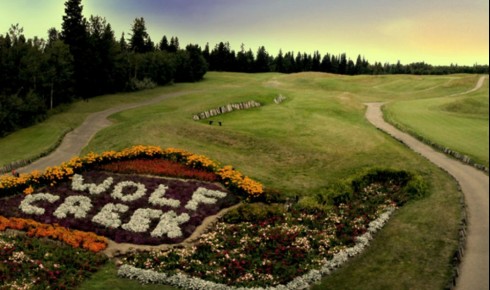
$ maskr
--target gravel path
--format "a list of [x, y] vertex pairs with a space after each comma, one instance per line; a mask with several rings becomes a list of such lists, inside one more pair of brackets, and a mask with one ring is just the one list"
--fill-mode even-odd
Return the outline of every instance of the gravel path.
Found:
[[24, 167], [18, 169], [17, 171], [21, 173], [28, 173], [37, 170], [43, 171], [47, 167], [57, 166], [70, 159], [74, 156], [78, 156], [83, 148], [85, 147], [94, 135], [100, 130], [111, 125], [111, 123], [107, 118], [111, 115], [125, 110], [132, 109], [157, 103], [165, 99], [179, 96], [196, 92], [197, 91], [183, 91], [185, 92], [168, 93], [155, 98], [144, 101], [144, 102], [128, 104], [118, 106], [98, 112], [89, 115], [81, 125], [66, 135], [58, 148], [54, 150], [51, 154], [39, 159], [32, 163]]
[[[419, 141], [415, 138], [399, 130], [384, 121], [381, 109], [383, 103], [367, 103], [366, 118], [374, 125], [378, 128], [404, 143], [411, 149], [420, 154], [432, 162], [446, 171], [456, 179], [460, 185], [465, 198], [467, 217], [467, 235], [464, 256], [460, 266], [459, 276], [456, 283], [456, 290], [482, 290], [489, 289], [489, 176], [471, 166], [465, 164], [449, 157], [442, 153], [436, 151], [431, 147]], [[473, 92], [482, 86], [485, 77], [481, 77], [474, 89], [465, 93]]]

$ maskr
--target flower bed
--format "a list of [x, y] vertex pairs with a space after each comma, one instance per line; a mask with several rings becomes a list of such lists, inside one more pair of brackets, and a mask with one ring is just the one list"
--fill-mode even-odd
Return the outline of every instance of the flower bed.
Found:
[[7, 229], [26, 231], [28, 236], [33, 237], [46, 237], [64, 242], [75, 248], [80, 247], [95, 252], [99, 252], [107, 247], [107, 242], [105, 238], [92, 233], [70, 230], [64, 227], [56, 226], [58, 225], [43, 224], [32, 220], [19, 218], [7, 218], [0, 216], [0, 231], [3, 231]]
[[[237, 203], [239, 200], [232, 192], [238, 193], [245, 197], [258, 196], [262, 191], [261, 185], [242, 175], [228, 166], [221, 168], [205, 157], [174, 149], [163, 150], [153, 147], [137, 147], [121, 152], [107, 152], [100, 155], [90, 154], [82, 158], [76, 158], [57, 168], [48, 168], [44, 174], [37, 173], [21, 176], [17, 180], [7, 179], [13, 187], [24, 192], [25, 196], [19, 194], [0, 200], [3, 216], [34, 219], [42, 223], [51, 224], [55, 223], [67, 228], [89, 231], [108, 237], [118, 242], [153, 245], [165, 243], [178, 243], [189, 237], [205, 217], [215, 214], [221, 210]], [[188, 179], [172, 179], [153, 176], [156, 175], [174, 176]], [[231, 192], [219, 184], [208, 182], [220, 180]], [[3, 183], [4, 193], [11, 189]]]
[[382, 227], [396, 207], [404, 202], [395, 203], [393, 198], [398, 199], [409, 185], [408, 175], [400, 174], [398, 179], [384, 178], [384, 173], [375, 177], [369, 176], [364, 180], [354, 182], [355, 191], [337, 199], [330, 209], [310, 212], [304, 209], [293, 209], [285, 212], [283, 205], [248, 204], [229, 213], [209, 232], [201, 237], [194, 246], [186, 248], [176, 248], [160, 251], [138, 251], [126, 255], [118, 273], [122, 276], [137, 279], [144, 283], [164, 283], [188, 289], [239, 289], [236, 287], [259, 287], [254, 289], [302, 289], [320, 280], [322, 276], [328, 274], [351, 256], [358, 254], [367, 246], [373, 234]]
[[[49, 168], [43, 173], [36, 172], [18, 177], [0, 176], [0, 216], [0, 230], [11, 228], [27, 231], [29, 236], [42, 236], [61, 240], [74, 248], [81, 247], [96, 252], [106, 247], [104, 236], [116, 241], [150, 245], [183, 242], [205, 218], [244, 199], [248, 201], [268, 201], [272, 196], [264, 193], [262, 185], [227, 166], [222, 167], [205, 157], [174, 149], [163, 150], [158, 147], [136, 146], [119, 152], [112, 151], [75, 158], [57, 167]], [[139, 251], [126, 254], [118, 273], [122, 276], [137, 279], [145, 283], [164, 283], [191, 289], [240, 289], [236, 287], [270, 287], [267, 289], [304, 289], [366, 247], [374, 232], [381, 228], [395, 208], [414, 198], [423, 197], [426, 188], [421, 178], [404, 172], [376, 171], [354, 180], [350, 191], [337, 192], [328, 197], [328, 207], [300, 205], [249, 203], [230, 211], [190, 247], [175, 247], [162, 251]], [[13, 287], [19, 283], [27, 286], [31, 282], [38, 286], [38, 280], [25, 280], [26, 275], [4, 274], [8, 282], [0, 286]], [[16, 271], [10, 263], [6, 269], [0, 267], [0, 271]]]
[[1, 200], [0, 204], [3, 214], [8, 216], [35, 219], [40, 222], [50, 224], [55, 223], [67, 228], [85, 231], [92, 231], [99, 235], [105, 236], [117, 242], [153, 245], [168, 243], [179, 243], [192, 234], [196, 227], [200, 225], [205, 217], [215, 214], [221, 210], [237, 203], [239, 199], [218, 185], [195, 180], [182, 180], [143, 176], [124, 175], [97, 171], [86, 171], [83, 175], [75, 174], [70, 182], [62, 182], [52, 187], [43, 188], [41, 192], [28, 195], [17, 195]]
[[26, 236], [6, 236], [0, 235], [0, 289], [73, 289], [82, 281], [93, 272], [97, 271], [99, 267], [108, 260], [105, 256], [54, 242], [39, 239]]

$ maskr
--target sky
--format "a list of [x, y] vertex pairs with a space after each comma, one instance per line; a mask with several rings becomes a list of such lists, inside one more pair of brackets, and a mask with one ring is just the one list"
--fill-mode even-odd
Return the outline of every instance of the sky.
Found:
[[[119, 39], [123, 31], [128, 38], [135, 18], [144, 17], [149, 35], [156, 44], [165, 34], [168, 38], [178, 36], [181, 47], [191, 43], [204, 47], [208, 42], [211, 49], [220, 42], [229, 42], [232, 49], [239, 52], [242, 43], [246, 50], [251, 49], [254, 53], [262, 45], [273, 57], [281, 50], [313, 54], [316, 50], [322, 55], [328, 53], [336, 55], [343, 53], [355, 61], [358, 55], [365, 57], [370, 63], [379, 62], [400, 63], [424, 62], [434, 65], [462, 65], [489, 64], [489, 0], [483, 0], [82, 0], [84, 16], [96, 15], [105, 17]], [[0, 0], [0, 34], [5, 34], [10, 26], [17, 23], [22, 27], [27, 38], [36, 36], [46, 38], [48, 29], [54, 27], [60, 30], [64, 11], [64, 0]]]

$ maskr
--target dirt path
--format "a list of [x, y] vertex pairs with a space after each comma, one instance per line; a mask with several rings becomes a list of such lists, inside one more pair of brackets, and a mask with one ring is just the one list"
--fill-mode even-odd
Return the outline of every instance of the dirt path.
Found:
[[78, 156], [81, 152], [82, 148], [86, 146], [93, 136], [100, 130], [112, 124], [107, 118], [111, 115], [125, 110], [132, 109], [157, 103], [165, 99], [179, 96], [196, 92], [197, 91], [183, 91], [185, 92], [168, 93], [155, 98], [144, 101], [144, 102], [128, 104], [118, 106], [98, 112], [89, 115], [81, 125], [66, 135], [58, 148], [56, 149], [50, 154], [24, 167], [18, 169], [17, 171], [21, 173], [28, 173], [34, 170], [38, 170], [42, 171], [47, 167], [60, 165], [63, 162], [67, 161], [74, 156]]
[[[434, 150], [433, 148], [419, 141], [415, 138], [399, 130], [384, 121], [381, 109], [383, 103], [367, 103], [366, 118], [374, 125], [405, 144], [410, 148], [446, 171], [458, 181], [464, 194], [467, 213], [467, 237], [463, 259], [460, 265], [460, 269], [459, 276], [456, 283], [456, 289], [463, 290], [480, 290], [489, 289], [489, 177], [481, 171], [460, 162]], [[474, 91], [482, 86], [485, 77], [481, 77], [475, 88], [465, 93]]]
[[488, 76], [481, 76], [477, 82], [477, 83], [474, 88], [471, 89], [465, 92], [454, 94], [449, 96], [451, 96], [464, 95], [476, 91], [482, 87], [486, 78], [488, 78]]

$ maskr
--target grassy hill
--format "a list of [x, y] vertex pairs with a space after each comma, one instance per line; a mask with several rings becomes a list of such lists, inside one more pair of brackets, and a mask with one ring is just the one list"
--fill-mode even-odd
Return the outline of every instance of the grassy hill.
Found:
[[[125, 111], [111, 116], [114, 125], [98, 132], [82, 153], [120, 149], [139, 144], [181, 148], [196, 153], [205, 155], [224, 164], [230, 164], [242, 172], [261, 182], [267, 187], [276, 189], [289, 196], [298, 195], [305, 199], [326, 192], [328, 187], [341, 180], [375, 167], [403, 169], [420, 173], [431, 185], [431, 195], [423, 200], [412, 202], [395, 213], [394, 217], [378, 235], [367, 251], [324, 280], [319, 289], [442, 289], [448, 282], [451, 272], [450, 262], [457, 245], [461, 195], [454, 180], [420, 156], [378, 130], [365, 120], [363, 103], [375, 101], [392, 102], [393, 106], [426, 101], [466, 91], [474, 86], [479, 76], [467, 75], [435, 76], [342, 76], [318, 73], [282, 74], [246, 74], [209, 72], [201, 83], [181, 84], [137, 93], [98, 97], [87, 103], [80, 102], [72, 105], [65, 111], [32, 128], [20, 131], [0, 140], [0, 152], [16, 152], [12, 154], [0, 154], [0, 165], [34, 154], [43, 148], [33, 132], [46, 136], [54, 125], [61, 132], [80, 123], [88, 113], [101, 110], [122, 102], [130, 102], [149, 98], [171, 91], [193, 91], [186, 95], [166, 100], [156, 105]], [[212, 117], [213, 125], [209, 125], [208, 120], [193, 121], [193, 114], [223, 105], [250, 100], [262, 102], [262, 107]], [[84, 285], [82, 289], [109, 287], [116, 289], [137, 289], [139, 285], [111, 277], [115, 270], [109, 266]], [[447, 112], [458, 106], [453, 103], [459, 99], [441, 103], [437, 110]], [[288, 99], [277, 105], [272, 101], [280, 93]], [[41, 142], [48, 145], [57, 140], [55, 133]], [[486, 116], [488, 133], [488, 110]]]
[[431, 98], [411, 100], [400, 100], [388, 105], [385, 111], [389, 120], [404, 129], [413, 132], [424, 138], [455, 151], [468, 156], [478, 163], [489, 167], [489, 145], [488, 141], [489, 135], [489, 94], [488, 79], [486, 79], [483, 87], [479, 90], [468, 94], [452, 96], [443, 95]]

